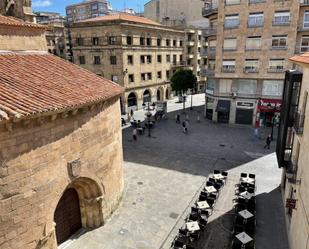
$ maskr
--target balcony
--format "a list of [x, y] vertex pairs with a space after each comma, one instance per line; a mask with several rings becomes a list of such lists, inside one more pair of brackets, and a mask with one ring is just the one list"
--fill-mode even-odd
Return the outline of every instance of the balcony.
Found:
[[262, 21], [258, 22], [254, 22], [248, 21], [247, 24], [248, 28], [252, 28], [263, 27], [264, 26], [264, 22]]
[[272, 23], [273, 26], [289, 26], [290, 24], [290, 20], [284, 21], [279, 21], [273, 20]]
[[216, 51], [216, 47], [208, 47], [207, 49], [203, 49], [201, 53], [201, 56], [206, 57], [204, 56], [211, 57], [215, 57]]
[[201, 69], [200, 74], [201, 77], [211, 77], [215, 75], [215, 70], [213, 69]]
[[243, 71], [245, 72], [243, 73], [258, 73], [259, 72], [259, 68], [258, 67], [252, 68], [254, 67], [245, 67]]
[[294, 120], [294, 124], [293, 128], [296, 134], [300, 135], [303, 134], [305, 118], [305, 115], [303, 113], [299, 112], [298, 111], [295, 115]]
[[289, 48], [286, 46], [273, 46], [272, 45], [271, 50], [286, 50]]
[[215, 27], [210, 27], [208, 28], [203, 30], [203, 36], [207, 37], [211, 36], [215, 36], [217, 33], [217, 28]]
[[309, 0], [300, 0], [300, 6], [309, 6]]
[[237, 22], [225, 22], [224, 24], [224, 28], [227, 29], [235, 29], [239, 27], [239, 21]]
[[309, 52], [309, 46], [298, 46], [300, 47], [296, 47], [295, 52], [295, 54], [300, 54], [304, 53]]
[[214, 6], [210, 5], [211, 6], [204, 7], [202, 10], [202, 16], [206, 18], [208, 18], [210, 16], [218, 13], [218, 6]]

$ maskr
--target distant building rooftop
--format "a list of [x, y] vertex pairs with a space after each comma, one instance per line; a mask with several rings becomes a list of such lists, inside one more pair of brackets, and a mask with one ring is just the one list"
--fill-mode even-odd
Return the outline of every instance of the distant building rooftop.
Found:
[[309, 64], [309, 53], [304, 53], [306, 54], [298, 55], [294, 56], [290, 58], [291, 61], [300, 63]]
[[40, 29], [44, 29], [46, 28], [42, 25], [37, 24], [29, 22], [27, 22], [17, 18], [9, 16], [6, 16], [0, 15], [0, 26], [15, 27], [29, 28]]

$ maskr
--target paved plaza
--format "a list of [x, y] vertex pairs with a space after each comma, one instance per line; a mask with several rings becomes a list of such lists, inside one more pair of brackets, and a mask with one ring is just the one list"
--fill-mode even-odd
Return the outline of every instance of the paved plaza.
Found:
[[[103, 227], [84, 233], [62, 246], [62, 248], [77, 249], [151, 249], [168, 248], [178, 228], [182, 223], [185, 215], [207, 177], [214, 169], [225, 170], [229, 172], [230, 184], [226, 186], [216, 208], [215, 214], [209, 222], [209, 233], [205, 241], [199, 248], [223, 249], [228, 248], [230, 239], [230, 225], [234, 182], [241, 172], [255, 173], [257, 178], [257, 222], [256, 249], [288, 249], [284, 221], [283, 206], [279, 189], [281, 172], [276, 163], [273, 143], [270, 150], [264, 150], [264, 139], [269, 131], [264, 131], [262, 140], [254, 139], [252, 127], [232, 126], [216, 124], [202, 118], [200, 124], [196, 120], [197, 115], [203, 113], [203, 95], [198, 95], [193, 100], [195, 105], [193, 111], [187, 110], [190, 121], [189, 134], [182, 133], [181, 125], [175, 123], [174, 117], [177, 112], [181, 113], [182, 104], [178, 104], [173, 101], [169, 102], [169, 119], [157, 122], [150, 138], [146, 134], [138, 137], [137, 141], [132, 141], [132, 127], [124, 127], [123, 132], [125, 186], [122, 202], [117, 210]], [[140, 111], [133, 116], [138, 120], [144, 116], [144, 111]]]

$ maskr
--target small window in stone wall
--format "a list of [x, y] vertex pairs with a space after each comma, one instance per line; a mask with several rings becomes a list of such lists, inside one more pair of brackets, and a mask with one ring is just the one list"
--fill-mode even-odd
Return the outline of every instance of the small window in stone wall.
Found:
[[110, 64], [112, 65], [116, 65], [117, 63], [117, 57], [115, 56], [110, 56]]
[[93, 37], [92, 40], [92, 45], [94, 46], [98, 46], [99, 44], [99, 38], [97, 37]]
[[85, 64], [85, 56], [79, 56], [79, 64]]
[[133, 37], [131, 36], [127, 36], [127, 45], [132, 45], [133, 43]]
[[94, 56], [94, 64], [97, 65], [101, 64], [100, 57], [101, 56]]
[[130, 74], [128, 75], [129, 83], [133, 83], [134, 81], [134, 74]]

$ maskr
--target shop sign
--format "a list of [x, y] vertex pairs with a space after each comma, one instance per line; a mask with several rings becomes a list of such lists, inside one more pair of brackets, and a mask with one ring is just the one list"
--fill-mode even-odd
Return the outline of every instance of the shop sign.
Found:
[[237, 102], [237, 107], [242, 108], [253, 109], [254, 107], [254, 103], [250, 102], [246, 102], [240, 101], [242, 102]]
[[296, 209], [296, 199], [287, 198], [286, 201], [286, 207], [292, 209]]

